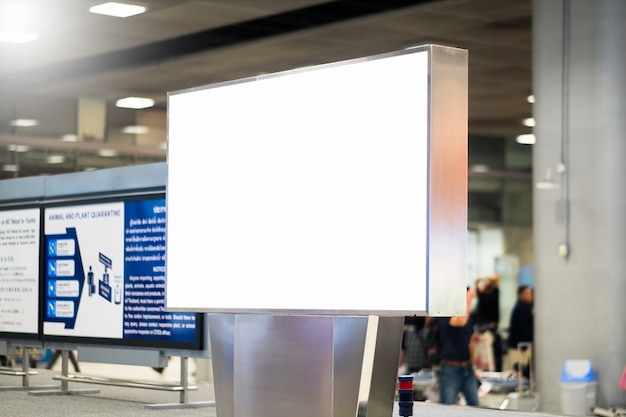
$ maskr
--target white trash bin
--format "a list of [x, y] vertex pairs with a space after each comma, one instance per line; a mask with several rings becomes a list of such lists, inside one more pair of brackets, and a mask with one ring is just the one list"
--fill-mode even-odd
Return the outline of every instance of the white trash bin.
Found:
[[561, 410], [562, 414], [570, 416], [592, 416], [596, 400], [596, 389], [597, 381], [594, 375], [590, 360], [568, 360], [564, 362], [562, 375], [560, 379], [561, 393]]

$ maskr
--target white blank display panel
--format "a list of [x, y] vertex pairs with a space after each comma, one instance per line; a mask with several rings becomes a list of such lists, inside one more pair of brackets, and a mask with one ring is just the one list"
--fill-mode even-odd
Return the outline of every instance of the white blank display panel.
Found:
[[170, 309], [222, 312], [291, 312], [343, 314], [424, 312], [427, 308], [427, 287], [429, 208], [429, 51], [415, 51], [277, 74], [172, 93], [168, 96], [167, 271], [166, 305]]

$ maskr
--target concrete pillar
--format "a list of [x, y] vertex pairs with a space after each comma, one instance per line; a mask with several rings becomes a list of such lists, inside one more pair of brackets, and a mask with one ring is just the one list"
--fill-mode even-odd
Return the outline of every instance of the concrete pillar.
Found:
[[[542, 181], [549, 168], [560, 187], [553, 189], [534, 189], [534, 223], [536, 280], [535, 303], [535, 340], [537, 379], [543, 411], [560, 412], [560, 392], [559, 379], [563, 362], [568, 359], [591, 359], [597, 376], [597, 406], [618, 406], [626, 404], [626, 393], [619, 389], [618, 382], [626, 360], [626, 183], [626, 3], [622, 0], [571, 0], [555, 1], [533, 0], [533, 76], [537, 143], [534, 148], [534, 182]], [[569, 22], [569, 68], [563, 67], [564, 47], [563, 23]], [[570, 257], [561, 256], [558, 246], [563, 243], [569, 243]], [[565, 162], [564, 174], [556, 173], [557, 162]]]

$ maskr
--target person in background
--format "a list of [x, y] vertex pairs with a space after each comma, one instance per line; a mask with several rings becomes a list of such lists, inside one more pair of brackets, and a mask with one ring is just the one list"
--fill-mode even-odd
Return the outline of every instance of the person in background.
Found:
[[533, 328], [533, 289], [529, 286], [523, 285], [518, 287], [517, 296], [517, 301], [511, 313], [509, 329], [509, 335], [507, 341], [507, 346], [511, 349], [517, 349], [518, 343], [523, 342], [533, 342], [534, 337]]
[[431, 369], [439, 364], [438, 349], [437, 319], [429, 316], [413, 318], [409, 322], [405, 317], [405, 328], [403, 334], [400, 359], [401, 371], [404, 373], [416, 373], [423, 369]]
[[479, 333], [489, 331], [493, 337], [492, 349], [494, 358], [494, 367], [496, 372], [502, 371], [503, 354], [502, 339], [498, 331], [498, 326], [500, 319], [499, 290], [500, 286], [500, 276], [496, 274], [484, 277], [478, 277], [475, 281], [475, 287], [477, 294], [477, 304], [472, 316], [475, 325]]
[[476, 295], [476, 291], [468, 287], [466, 303], [466, 315], [462, 316], [440, 319], [438, 332], [439, 336], [439, 367], [438, 378], [440, 398], [440, 402], [444, 404], [455, 404], [459, 393], [464, 395], [467, 405], [474, 406], [479, 406], [478, 391], [478, 382], [472, 362], [473, 354], [472, 338], [473, 332], [473, 324], [470, 314], [471, 304]]
[[424, 317], [407, 316], [405, 319], [400, 356], [400, 362], [403, 372], [410, 373], [418, 372], [425, 365], [425, 353], [423, 344], [418, 335], [424, 325], [425, 321]]
[[518, 287], [517, 295], [518, 299], [511, 313], [509, 329], [509, 335], [507, 340], [507, 344], [509, 351], [509, 356], [514, 369], [516, 369], [525, 376], [529, 376], [528, 364], [518, 349], [518, 344], [522, 342], [528, 342], [532, 343], [534, 339], [533, 322], [533, 313], [532, 309], [533, 303], [533, 289], [529, 286], [523, 285]]
[[494, 274], [489, 276], [475, 278], [475, 287], [477, 295], [477, 304], [475, 310], [472, 314], [475, 324], [487, 324], [496, 327], [500, 320], [499, 297], [500, 278], [498, 274]]

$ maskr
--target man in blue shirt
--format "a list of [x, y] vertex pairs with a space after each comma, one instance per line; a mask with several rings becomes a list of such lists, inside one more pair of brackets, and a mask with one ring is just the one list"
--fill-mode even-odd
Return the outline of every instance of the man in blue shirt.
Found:
[[470, 315], [470, 306], [477, 293], [472, 289], [467, 290], [467, 300], [466, 315], [441, 319], [439, 326], [439, 352], [440, 362], [438, 376], [440, 402], [444, 404], [455, 404], [459, 393], [463, 393], [468, 406], [479, 406], [478, 391], [478, 383], [473, 366], [473, 348], [472, 344], [473, 325]]

